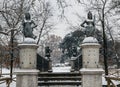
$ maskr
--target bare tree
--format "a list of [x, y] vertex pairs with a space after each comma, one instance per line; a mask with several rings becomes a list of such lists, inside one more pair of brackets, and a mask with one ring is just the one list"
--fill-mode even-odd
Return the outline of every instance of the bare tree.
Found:
[[[15, 59], [17, 63], [19, 61], [17, 60], [16, 60], [14, 55], [17, 53], [15, 53], [16, 51], [15, 52], [16, 48], [19, 52], [19, 49], [14, 44], [15, 42], [13, 41], [17, 38], [15, 37], [21, 33], [21, 31], [22, 27], [21, 22], [23, 19], [24, 13], [29, 11], [31, 13], [33, 21], [34, 19], [36, 23], [37, 21], [38, 27], [36, 30], [38, 37], [39, 35], [38, 39], [38, 42], [37, 42], [39, 45], [40, 39], [41, 37], [50, 31], [53, 25], [48, 19], [52, 16], [51, 7], [50, 9], [50, 4], [44, 0], [2, 0], [4, 1], [0, 3], [0, 18], [1, 22], [0, 31], [0, 37], [1, 35], [0, 39], [1, 45], [6, 49], [10, 49], [5, 51], [4, 52], [8, 51], [7, 52], [9, 53], [9, 58], [4, 55], [4, 58], [8, 58], [8, 61], [6, 61], [6, 64], [10, 63], [11, 67], [11, 69], [10, 73], [12, 79], [12, 73], [13, 63], [15, 63]], [[5, 62], [4, 63], [5, 65]]]
[[[37, 14], [36, 17], [35, 17], [38, 23], [37, 22], [38, 26], [38, 27], [37, 31], [40, 33], [38, 33], [38, 37], [37, 44], [39, 44], [41, 37], [44, 37], [42, 36], [47, 35], [47, 33], [51, 31], [54, 25], [53, 22], [50, 21], [53, 19], [51, 19], [53, 15], [52, 11], [52, 7], [51, 7], [49, 2], [38, 2], [42, 4], [42, 8], [43, 8], [40, 12], [36, 10], [36, 12], [38, 12], [34, 14]], [[33, 9], [34, 10], [35, 12], [35, 9]]]

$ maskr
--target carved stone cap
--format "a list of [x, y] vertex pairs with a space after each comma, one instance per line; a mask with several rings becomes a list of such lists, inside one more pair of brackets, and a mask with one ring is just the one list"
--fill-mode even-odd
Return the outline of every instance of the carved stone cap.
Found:
[[38, 45], [34, 44], [20, 44], [18, 45], [20, 49], [22, 48], [26, 49], [24, 48], [28, 48], [37, 49], [38, 47]]
[[100, 48], [100, 44], [99, 44], [97, 39], [93, 37], [86, 37], [83, 41], [81, 47], [96, 47]]
[[31, 38], [25, 38], [23, 42], [19, 44], [18, 43], [19, 48], [36, 48], [34, 49], [38, 48], [38, 45], [37, 45], [35, 40]]
[[97, 39], [93, 37], [86, 37], [83, 41], [82, 43], [84, 44], [85, 43], [98, 43]]

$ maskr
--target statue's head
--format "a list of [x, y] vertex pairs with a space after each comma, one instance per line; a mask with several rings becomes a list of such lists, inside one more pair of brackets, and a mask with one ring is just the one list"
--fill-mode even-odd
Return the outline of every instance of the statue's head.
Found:
[[91, 11], [89, 11], [87, 17], [88, 15], [88, 19], [92, 19], [92, 15]]
[[25, 18], [26, 20], [30, 20], [31, 19], [30, 14], [31, 13], [25, 13]]

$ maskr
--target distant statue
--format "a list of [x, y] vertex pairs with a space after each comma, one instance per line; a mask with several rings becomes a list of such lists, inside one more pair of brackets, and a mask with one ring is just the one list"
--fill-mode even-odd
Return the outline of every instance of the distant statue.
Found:
[[73, 57], [76, 57], [77, 55], [77, 47], [73, 46], [72, 49], [72, 53]]
[[35, 39], [36, 37], [33, 33], [33, 28], [37, 27], [37, 25], [33, 22], [35, 21], [31, 20], [31, 18], [30, 13], [25, 13], [25, 19], [24, 19], [22, 24], [23, 26], [23, 31], [22, 32], [25, 37], [27, 37]]
[[84, 32], [87, 37], [95, 35], [94, 34], [95, 29], [95, 25], [92, 15], [93, 14], [89, 11], [87, 16], [87, 20], [86, 20], [81, 24], [82, 25], [80, 26], [85, 28]]
[[53, 51], [48, 47], [50, 46], [46, 46], [45, 49], [45, 57], [49, 57], [48, 58], [52, 55], [49, 54]]

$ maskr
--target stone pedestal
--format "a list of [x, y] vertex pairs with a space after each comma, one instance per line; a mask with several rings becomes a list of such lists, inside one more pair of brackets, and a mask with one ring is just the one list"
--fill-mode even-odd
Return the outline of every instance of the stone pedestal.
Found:
[[19, 44], [20, 52], [20, 65], [21, 69], [36, 69], [36, 64], [37, 58], [36, 53], [37, 55], [37, 50], [38, 46], [35, 44]]
[[[95, 41], [90, 42], [86, 42], [87, 37], [83, 42], [82, 46], [81, 44], [82, 50], [82, 55], [83, 59], [82, 64], [83, 62], [83, 68], [99, 68], [99, 51], [100, 45], [98, 44], [96, 39], [92, 39], [96, 41], [94, 42]], [[89, 38], [88, 37], [88, 39], [89, 39]]]
[[38, 47], [33, 39], [29, 38], [25, 38], [25, 41], [23, 43], [19, 44], [20, 52], [20, 69], [16, 71], [15, 71], [17, 79], [16, 80], [16, 87], [38, 87], [37, 82], [38, 82], [37, 77], [39, 70], [36, 69], [37, 57], [37, 49]]
[[88, 37], [83, 40], [83, 44], [81, 45], [82, 49], [82, 54], [83, 60], [82, 58], [83, 62], [82, 60], [83, 67], [80, 71], [82, 75], [82, 87], [102, 87], [102, 76], [103, 70], [104, 69], [100, 68], [99, 61], [99, 51], [100, 45], [99, 45], [97, 40], [95, 39], [97, 38], [92, 37]]
[[102, 77], [103, 69], [88, 69], [84, 68], [80, 70], [80, 71], [82, 75], [82, 87], [102, 87]]
[[30, 70], [22, 69], [20, 70], [19, 70], [15, 72], [17, 76], [15, 77], [17, 77], [16, 80], [17, 78], [16, 87], [38, 87], [38, 77], [37, 79], [38, 75], [38, 72], [40, 71], [33, 69], [28, 69]]

